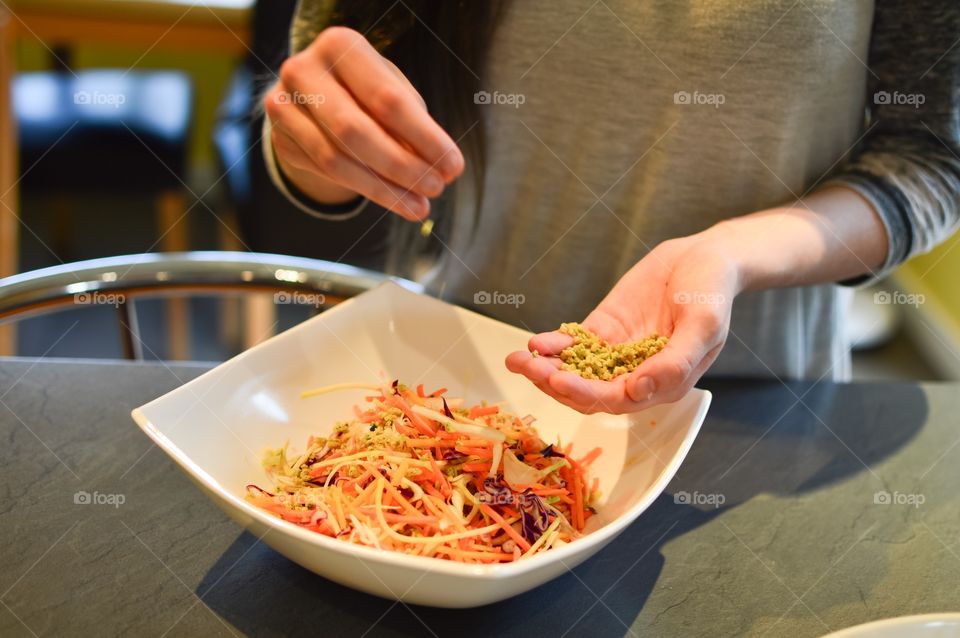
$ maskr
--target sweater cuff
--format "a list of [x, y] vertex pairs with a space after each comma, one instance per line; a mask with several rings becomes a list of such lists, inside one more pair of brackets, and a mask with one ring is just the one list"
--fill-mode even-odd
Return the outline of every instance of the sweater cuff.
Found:
[[321, 204], [314, 201], [300, 191], [281, 171], [273, 149], [271, 132], [272, 126], [269, 118], [264, 117], [262, 143], [263, 155], [268, 174], [275, 187], [296, 207], [303, 212], [318, 219], [333, 221], [343, 221], [354, 218], [364, 210], [369, 202], [367, 198], [360, 196], [353, 200], [340, 204]]
[[864, 287], [876, 283], [889, 275], [910, 256], [913, 243], [912, 228], [907, 215], [909, 204], [900, 192], [883, 179], [868, 172], [855, 170], [844, 173], [826, 182], [823, 186], [844, 186], [853, 190], [863, 197], [876, 211], [884, 227], [888, 240], [887, 254], [883, 264], [876, 270], [838, 283], [843, 286]]

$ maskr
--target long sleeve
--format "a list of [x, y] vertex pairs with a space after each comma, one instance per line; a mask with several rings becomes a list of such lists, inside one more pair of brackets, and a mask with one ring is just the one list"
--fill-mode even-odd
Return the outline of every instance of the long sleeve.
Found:
[[889, 237], [887, 258], [879, 271], [847, 283], [861, 284], [883, 276], [911, 256], [928, 251], [951, 235], [960, 225], [960, 39], [960, 3], [934, 0], [877, 0], [868, 64], [871, 71], [868, 100], [870, 111], [869, 131], [849, 162], [829, 182], [844, 184], [856, 190], [872, 204], [881, 217]]

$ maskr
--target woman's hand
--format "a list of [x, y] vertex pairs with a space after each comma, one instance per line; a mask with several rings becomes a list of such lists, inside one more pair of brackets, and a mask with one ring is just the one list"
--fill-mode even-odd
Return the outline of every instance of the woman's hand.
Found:
[[829, 186], [789, 205], [728, 219], [698, 234], [661, 243], [629, 271], [583, 323], [585, 327], [613, 343], [640, 340], [655, 332], [670, 338], [667, 346], [632, 372], [610, 381], [586, 380], [571, 372], [561, 371], [556, 355], [573, 341], [569, 336], [556, 332], [538, 334], [530, 340], [529, 347], [545, 357], [534, 357], [528, 352], [512, 352], [507, 358], [507, 367], [530, 378], [539, 388], [567, 405], [585, 413], [598, 412], [625, 413], [680, 399], [696, 382], [716, 358], [728, 336], [732, 303], [739, 292], [846, 280], [882, 266], [887, 254], [887, 234], [879, 215], [859, 193], [844, 186]]
[[280, 80], [264, 97], [264, 107], [272, 126], [272, 144], [282, 171], [303, 193], [323, 203], [346, 202], [360, 194], [410, 220], [424, 219], [429, 213], [429, 198], [437, 197], [463, 170], [465, 160], [454, 142], [430, 116], [420, 95], [394, 65], [380, 55], [360, 33], [340, 26], [324, 29], [309, 47], [286, 60], [281, 68]]
[[[525, 375], [542, 390], [564, 404], [584, 413], [602, 412], [617, 413], [635, 412], [656, 404], [678, 400], [689, 391], [717, 357], [728, 335], [732, 302], [741, 287], [740, 269], [736, 259], [714, 233], [708, 231], [697, 235], [668, 241], [659, 245], [625, 274], [601, 303], [583, 322], [584, 327], [612, 343], [640, 341], [654, 332], [670, 337], [667, 346], [632, 372], [609, 381], [587, 380], [572, 372], [561, 370], [558, 355], [562, 349], [572, 344], [572, 337], [558, 332], [542, 333], [531, 338], [528, 352], [512, 352], [505, 361], [511, 371]], [[532, 356], [534, 349], [542, 356]]]

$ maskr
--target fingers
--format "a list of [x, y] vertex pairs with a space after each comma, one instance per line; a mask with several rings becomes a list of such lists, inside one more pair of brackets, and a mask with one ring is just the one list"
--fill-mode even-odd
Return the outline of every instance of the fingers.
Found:
[[589, 411], [572, 399], [552, 387], [550, 381], [559, 371], [560, 360], [550, 357], [533, 357], [530, 352], [517, 351], [509, 354], [506, 359], [506, 367], [513, 372], [524, 375], [542, 391], [561, 403], [576, 410], [586, 413], [590, 413], [597, 410]]
[[[530, 353], [514, 352], [507, 359], [507, 369], [525, 375], [546, 393], [576, 410], [588, 414], [600, 411], [616, 414], [637, 412], [657, 404], [679, 400], [690, 390], [718, 356], [724, 344], [723, 322], [716, 315], [705, 313], [689, 313], [679, 320], [667, 346], [661, 351], [643, 363], [634, 372], [606, 381], [585, 379], [574, 373], [560, 369], [560, 361], [554, 357], [533, 357]], [[558, 340], [559, 333], [543, 333], [532, 338], [529, 345], [541, 352], [557, 353], [563, 346]]]
[[[413, 86], [394, 65], [380, 55], [360, 33], [343, 27], [333, 27], [324, 30], [307, 49], [289, 58], [281, 68], [281, 82], [265, 97], [264, 106], [275, 130], [277, 157], [285, 165], [303, 164], [309, 158], [307, 173], [296, 177], [308, 187], [325, 184], [361, 194], [410, 220], [423, 220], [429, 213], [429, 199], [441, 195], [446, 185], [463, 171], [463, 158], [455, 143], [429, 115], [422, 98]], [[311, 184], [310, 171], [326, 180]]]
[[573, 338], [566, 334], [555, 331], [535, 335], [529, 340], [528, 347], [531, 352], [535, 350], [540, 354], [546, 356], [556, 356], [564, 349], [573, 344]]
[[357, 32], [346, 29], [327, 29], [317, 39], [331, 71], [349, 91], [360, 105], [389, 133], [407, 144], [430, 165], [436, 165], [446, 180], [451, 181], [463, 171], [464, 158], [453, 141], [422, 107], [407, 85], [397, 77], [395, 73], [382, 62], [382, 56]]
[[412, 93], [416, 98], [424, 110], [427, 110], [427, 105], [421, 94], [420, 94], [409, 80], [395, 64], [388, 59], [381, 57], [381, 60], [387, 67]]
[[628, 376], [625, 385], [627, 395], [633, 402], [648, 402], [655, 396], [659, 402], [667, 402], [679, 399], [691, 388], [705, 368], [703, 364], [709, 358], [709, 364], [715, 359], [723, 345], [725, 332], [722, 320], [711, 311], [689, 312], [679, 317], [667, 344], [660, 352], [646, 360]]
[[575, 373], [567, 371], [561, 371], [551, 377], [550, 386], [554, 391], [567, 397], [578, 406], [577, 409], [586, 413], [598, 412], [621, 413], [636, 411], [638, 409], [625, 394], [624, 383], [624, 377], [619, 377], [609, 381], [603, 381], [591, 379], [584, 379]]
[[557, 372], [559, 368], [559, 360], [547, 357], [533, 357], [530, 352], [517, 351], [509, 354], [506, 359], [506, 366], [510, 371], [521, 374], [525, 376], [535, 383], [545, 383], [549, 380], [550, 376]]
[[[361, 194], [382, 206], [412, 221], [423, 219], [429, 214], [429, 202], [424, 196], [408, 191], [382, 178], [366, 167], [340, 152], [313, 124], [307, 115], [303, 113], [294, 105], [286, 104], [273, 124], [274, 137], [272, 141], [278, 154], [283, 154], [285, 161], [307, 163], [297, 168], [312, 170], [321, 176], [332, 180], [353, 191]], [[275, 109], [271, 116], [278, 114]]]
[[[562, 370], [560, 360], [554, 356], [534, 356], [529, 352], [516, 351], [510, 354], [506, 360], [506, 367], [511, 371], [525, 376], [541, 390], [563, 404], [585, 414], [591, 414], [600, 411], [614, 413], [637, 411], [632, 401], [625, 397], [624, 376], [610, 381], [587, 380], [572, 372]], [[531, 339], [531, 346], [540, 337], [557, 335], [561, 337], [570, 337], [559, 333], [544, 333]], [[553, 344], [536, 344], [545, 348]]]
[[324, 99], [293, 106], [307, 113], [340, 151], [348, 157], [367, 167], [387, 181], [426, 197], [433, 198], [438, 196], [444, 191], [444, 177], [437, 169], [403, 146], [361, 109], [349, 92], [331, 78], [320, 80], [301, 78], [302, 89], [317, 95], [323, 95]]

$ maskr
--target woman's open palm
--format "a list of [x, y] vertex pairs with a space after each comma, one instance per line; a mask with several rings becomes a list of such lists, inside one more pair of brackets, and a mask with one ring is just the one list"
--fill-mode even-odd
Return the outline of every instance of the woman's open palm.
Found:
[[667, 346], [632, 372], [609, 381], [589, 380], [560, 368], [559, 352], [572, 343], [572, 337], [556, 331], [535, 335], [529, 342], [530, 352], [512, 352], [505, 363], [510, 370], [525, 375], [542, 390], [568, 406], [585, 413], [601, 412], [620, 413], [635, 412], [655, 404], [678, 400], [695, 384], [716, 358], [725, 342], [729, 328], [731, 305], [740, 283], [735, 261], [713, 247], [711, 243], [694, 236], [662, 243], [628, 271], [583, 322], [583, 326], [611, 343], [640, 341], [655, 332], [670, 338]]

